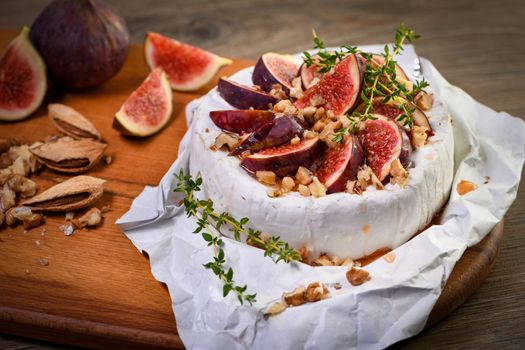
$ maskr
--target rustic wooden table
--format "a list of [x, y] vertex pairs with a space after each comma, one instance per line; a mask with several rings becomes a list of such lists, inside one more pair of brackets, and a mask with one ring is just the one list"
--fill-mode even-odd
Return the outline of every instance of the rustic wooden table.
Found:
[[[126, 19], [133, 41], [141, 42], [146, 31], [157, 31], [227, 56], [255, 59], [264, 51], [291, 52], [299, 51], [311, 46], [310, 28], [315, 28], [318, 34], [330, 45], [380, 43], [391, 41], [393, 30], [402, 22], [423, 35], [417, 43], [417, 53], [430, 59], [450, 82], [461, 87], [478, 100], [497, 110], [503, 110], [525, 120], [525, 104], [523, 82], [525, 78], [525, 2], [519, 0], [493, 1], [469, 1], [461, 0], [436, 2], [378, 1], [257, 1], [237, 0], [217, 2], [199, 1], [170, 1], [108, 0]], [[522, 185], [515, 203], [506, 215], [504, 239], [499, 256], [489, 277], [470, 299], [445, 320], [415, 337], [395, 346], [411, 349], [428, 348], [519, 348], [525, 346], [525, 243], [522, 235], [525, 230], [525, 190]], [[0, 28], [16, 28], [31, 22], [47, 2], [36, 0], [1, 0], [0, 5]], [[0, 335], [0, 349], [65, 349], [66, 347], [37, 341]]]

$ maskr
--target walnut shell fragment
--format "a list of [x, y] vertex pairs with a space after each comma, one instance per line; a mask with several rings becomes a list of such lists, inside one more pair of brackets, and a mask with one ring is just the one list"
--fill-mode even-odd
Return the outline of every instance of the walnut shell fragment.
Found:
[[105, 180], [94, 177], [81, 175], [72, 178], [64, 182], [60, 183], [37, 195], [23, 202], [22, 205], [28, 206], [35, 211], [71, 211], [89, 206], [96, 202], [103, 194], [103, 185]]
[[30, 150], [41, 162], [51, 169], [65, 173], [81, 173], [86, 171], [98, 162], [102, 157], [108, 145], [102, 143], [86, 139], [82, 140], [64, 140], [60, 139], [55, 142], [45, 143], [31, 147]]
[[49, 116], [53, 124], [63, 133], [77, 139], [86, 139], [101, 140], [101, 134], [91, 122], [81, 114], [74, 109], [66, 105], [56, 103], [54, 104], [49, 104], [48, 111]]

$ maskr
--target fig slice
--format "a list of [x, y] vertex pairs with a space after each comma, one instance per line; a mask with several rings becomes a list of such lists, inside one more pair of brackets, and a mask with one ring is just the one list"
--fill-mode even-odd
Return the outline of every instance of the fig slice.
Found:
[[146, 61], [151, 70], [160, 67], [166, 72], [172, 89], [178, 91], [192, 91], [198, 89], [210, 81], [215, 75], [221, 67], [233, 63], [230, 59], [224, 58], [194, 46], [182, 43], [174, 39], [150, 31], [146, 36], [144, 46]]
[[316, 173], [317, 178], [327, 187], [327, 193], [343, 192], [346, 188], [346, 184], [348, 180], [355, 179], [360, 166], [364, 164], [365, 158], [364, 150], [358, 137], [351, 134], [345, 136], [344, 141], [336, 147], [330, 148], [326, 150]]
[[355, 55], [349, 55], [336, 65], [333, 70], [323, 75], [318, 83], [308, 89], [304, 93], [304, 97], [295, 102], [295, 106], [301, 110], [311, 105], [313, 99], [322, 101], [316, 105], [323, 106], [326, 110], [330, 110], [336, 115], [341, 115], [352, 109], [357, 102], [362, 83], [363, 77], [362, 71], [360, 70], [359, 63]]
[[276, 118], [260, 127], [243, 140], [237, 148], [231, 152], [231, 155], [239, 155], [246, 151], [258, 152], [263, 149], [282, 145], [288, 142], [294, 137], [303, 134], [304, 128], [296, 118], [292, 116], [284, 116], [282, 117]]
[[224, 99], [227, 102], [234, 107], [240, 109], [249, 109], [251, 108], [261, 110], [266, 110], [278, 102], [276, 98], [262, 91], [257, 90], [254, 88], [240, 84], [226, 78], [220, 78], [218, 84], [218, 89], [219, 93]]
[[210, 117], [217, 127], [221, 128], [222, 130], [234, 133], [241, 134], [248, 132], [252, 132], [271, 121], [275, 118], [275, 114], [271, 111], [265, 110], [219, 110], [219, 111], [210, 111]]
[[401, 154], [403, 139], [400, 128], [394, 120], [379, 114], [373, 114], [374, 119], [365, 120], [358, 135], [366, 153], [366, 160], [367, 164], [373, 171], [380, 181], [385, 180], [389, 174], [391, 165]]
[[0, 120], [7, 121], [14, 121], [22, 119], [28, 116], [36, 110], [41, 104], [43, 100], [47, 89], [46, 70], [44, 62], [29, 40], [29, 27], [24, 27], [20, 33], [7, 47], [0, 58]]
[[260, 86], [263, 91], [268, 92], [272, 89], [272, 84], [282, 84], [284, 92], [288, 93], [290, 88], [292, 88], [292, 80], [298, 75], [299, 67], [292, 56], [279, 54], [271, 52], [269, 52], [262, 55], [256, 63], [252, 76], [252, 82], [256, 85]]
[[255, 174], [256, 171], [267, 170], [272, 171], [278, 176], [282, 177], [295, 174], [300, 166], [309, 167], [318, 156], [321, 149], [321, 143], [318, 137], [305, 139], [294, 145], [288, 144], [264, 150], [244, 158], [241, 162], [241, 167], [251, 174]]
[[[402, 98], [398, 97], [392, 99], [385, 103], [382, 103], [382, 97], [377, 97], [372, 100], [373, 109], [372, 113], [380, 114], [390, 118], [396, 120], [398, 116], [402, 114], [401, 104], [407, 103], [410, 109], [415, 108], [415, 110], [412, 114], [414, 124], [418, 126], [422, 126], [427, 128], [426, 132], [428, 137], [433, 136], [434, 134], [431, 126], [425, 113], [420, 109], [416, 106]], [[356, 111], [364, 111], [366, 107], [363, 103], [360, 106], [356, 108]]]
[[[403, 79], [399, 82], [407, 81], [410, 82], [409, 78], [405, 72], [401, 67], [399, 64], [395, 63], [396, 79], [399, 77]], [[372, 56], [372, 60], [376, 62], [380, 65], [384, 65], [384, 58], [382, 55], [378, 54], [373, 54]]]
[[[307, 66], [306, 63], [303, 63], [300, 68], [299, 74], [300, 74], [302, 84], [304, 89], [309, 89], [319, 81], [323, 74], [319, 72], [318, 71], [317, 66], [314, 64]], [[316, 56], [313, 56], [314, 61]]]
[[113, 128], [126, 135], [138, 136], [143, 137], [151, 135], [157, 132], [166, 125], [170, 118], [173, 109], [172, 102], [172, 94], [166, 73], [161, 68], [157, 68], [150, 73], [146, 79], [128, 98], [117, 113], [113, 121]]

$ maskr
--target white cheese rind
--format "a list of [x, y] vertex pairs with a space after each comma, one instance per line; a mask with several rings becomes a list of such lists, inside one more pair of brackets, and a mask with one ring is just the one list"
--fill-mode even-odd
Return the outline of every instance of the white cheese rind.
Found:
[[[436, 97], [432, 110], [426, 113], [435, 134], [423, 148], [414, 151], [411, 157], [414, 167], [409, 169], [409, 178], [406, 187], [402, 188], [396, 185], [387, 185], [384, 190], [376, 190], [371, 186], [361, 195], [338, 193], [319, 198], [302, 196], [296, 192], [277, 198], [270, 198], [267, 193], [268, 189], [246, 173], [239, 165], [240, 161], [223, 151], [211, 151], [210, 147], [221, 130], [217, 128], [208, 115], [211, 110], [234, 109], [219, 96], [217, 89], [213, 89], [204, 98], [194, 113], [190, 129], [191, 134], [190, 171], [192, 175], [200, 174], [203, 179], [202, 195], [214, 201], [216, 209], [230, 212], [235, 218], [249, 217], [249, 226], [272, 235], [276, 235], [296, 248], [306, 246], [314, 257], [323, 252], [341, 257], [360, 258], [383, 248], [394, 248], [402, 244], [427, 225], [448, 199], [453, 175], [453, 159], [454, 147], [451, 120], [442, 103]], [[231, 79], [250, 86], [252, 67], [236, 73]]]

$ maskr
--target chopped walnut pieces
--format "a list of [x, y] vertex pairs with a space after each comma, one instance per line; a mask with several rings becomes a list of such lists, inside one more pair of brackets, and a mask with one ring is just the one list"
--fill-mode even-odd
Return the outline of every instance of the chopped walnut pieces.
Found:
[[268, 185], [275, 185], [276, 183], [276, 174], [272, 171], [257, 171], [255, 175], [255, 176], [258, 181]]
[[321, 183], [315, 175], [312, 182], [308, 187], [312, 195], [316, 197], [322, 197], [326, 195], [327, 190], [324, 184]]
[[301, 110], [300, 110], [305, 119], [310, 123], [314, 123], [315, 121], [314, 116], [317, 110], [317, 108], [312, 106], [309, 106], [305, 108]]
[[297, 136], [296, 136], [290, 140], [290, 144], [293, 145], [299, 144], [298, 143], [302, 140]]
[[352, 286], [357, 286], [362, 284], [369, 279], [369, 272], [363, 269], [359, 269], [352, 267], [346, 272], [346, 277], [350, 284], [354, 285]]
[[299, 193], [303, 196], [310, 196], [311, 194], [310, 189], [305, 185], [299, 184], [298, 189]]
[[348, 180], [346, 184], [346, 192], [352, 194], [358, 194], [362, 193], [362, 192], [359, 186], [357, 186], [357, 180]]
[[357, 174], [357, 182], [356, 184], [363, 192], [369, 184], [373, 184], [377, 189], [383, 189], [383, 185], [382, 184], [369, 166], [365, 165], [361, 167], [360, 167]]
[[84, 214], [78, 218], [72, 220], [73, 225], [78, 229], [83, 228], [87, 226], [95, 226], [99, 224], [102, 220], [102, 214], [99, 208], [94, 207], [90, 209]]
[[228, 149], [231, 151], [236, 148], [239, 142], [238, 138], [231, 134], [225, 133], [221, 133], [216, 137], [214, 145], [217, 149], [219, 149], [226, 145], [227, 145]]
[[314, 131], [309, 130], [305, 130], [303, 133], [303, 137], [306, 139], [309, 139], [314, 138], [318, 136], [318, 133]]
[[304, 97], [304, 92], [303, 94], [302, 86], [301, 77], [296, 77], [291, 82], [293, 87], [290, 90], [290, 97], [297, 99]]
[[323, 97], [317, 94], [314, 94], [310, 99], [310, 104], [315, 107], [325, 104], [326, 102], [323, 98]]
[[0, 169], [4, 169], [7, 168], [12, 165], [13, 161], [13, 160], [9, 155], [7, 152], [5, 153], [0, 154]]
[[390, 182], [393, 184], [397, 184], [402, 187], [406, 185], [408, 178], [408, 170], [404, 169], [398, 157], [394, 162], [392, 162], [390, 170], [390, 176], [391, 174]]
[[15, 205], [16, 197], [16, 193], [11, 189], [7, 183], [6, 183], [0, 191], [0, 211], [6, 212], [7, 210], [11, 208]]
[[25, 230], [36, 227], [43, 223], [43, 218], [42, 214], [37, 213], [33, 213], [29, 207], [22, 206], [20, 207], [15, 207], [8, 210], [6, 214], [6, 223], [10, 226], [15, 225], [18, 221], [22, 221]]
[[304, 294], [304, 297], [307, 302], [316, 302], [329, 297], [329, 291], [327, 287], [319, 282], [313, 282], [308, 285]]
[[2, 211], [0, 211], [0, 226], [2, 225], [5, 220], [5, 213]]
[[288, 306], [286, 303], [280, 301], [272, 304], [267, 308], [265, 313], [264, 316], [266, 318], [282, 313]]
[[327, 110], [326, 113], [327, 118], [331, 119], [333, 121], [337, 121], [338, 119], [338, 118], [334, 113], [332, 110]]
[[295, 178], [298, 183], [304, 185], [309, 185], [312, 181], [313, 173], [308, 169], [304, 167], [300, 166], [297, 171]]
[[282, 298], [282, 299], [286, 305], [291, 306], [296, 306], [301, 305], [305, 303], [304, 294], [307, 288], [303, 286], [299, 286], [292, 291], [283, 293]]
[[325, 118], [325, 111], [324, 107], [318, 107], [314, 115], [314, 120], [317, 121]]
[[411, 130], [412, 142], [412, 146], [415, 148], [420, 148], [424, 146], [428, 136], [427, 135], [426, 131], [428, 130], [426, 127], [422, 126], [414, 126]]
[[395, 252], [392, 251], [387, 254], [383, 256], [383, 258], [386, 262], [391, 263], [395, 262], [396, 256]]
[[282, 100], [275, 104], [274, 109], [273, 107], [274, 112], [279, 113], [281, 113], [289, 115], [294, 115], [298, 113], [298, 110], [293, 104], [290, 100], [286, 99], [287, 100]]
[[433, 94], [429, 94], [423, 91], [421, 91], [415, 96], [414, 100], [416, 104], [416, 106], [424, 111], [427, 111], [431, 109], [433, 105]]
[[9, 178], [7, 182], [8, 186], [15, 192], [19, 194], [22, 198], [26, 198], [35, 195], [37, 187], [35, 182], [21, 175], [17, 174], [12, 174]]
[[294, 179], [288, 176], [283, 178], [281, 184], [281, 188], [285, 194], [286, 193], [292, 191], [295, 186], [295, 184]]
[[316, 259], [312, 261], [312, 266], [348, 266], [348, 267], [353, 265], [353, 261], [348, 257], [344, 259], [339, 258], [341, 257], [335, 256], [330, 256], [324, 253], [323, 253]]
[[320, 132], [323, 131], [327, 124], [326, 123], [324, 120], [319, 120], [313, 125], [312, 130], [316, 132]]
[[286, 93], [283, 89], [283, 86], [280, 84], [273, 84], [269, 93], [272, 96], [280, 100], [283, 100], [288, 98], [287, 94]]

